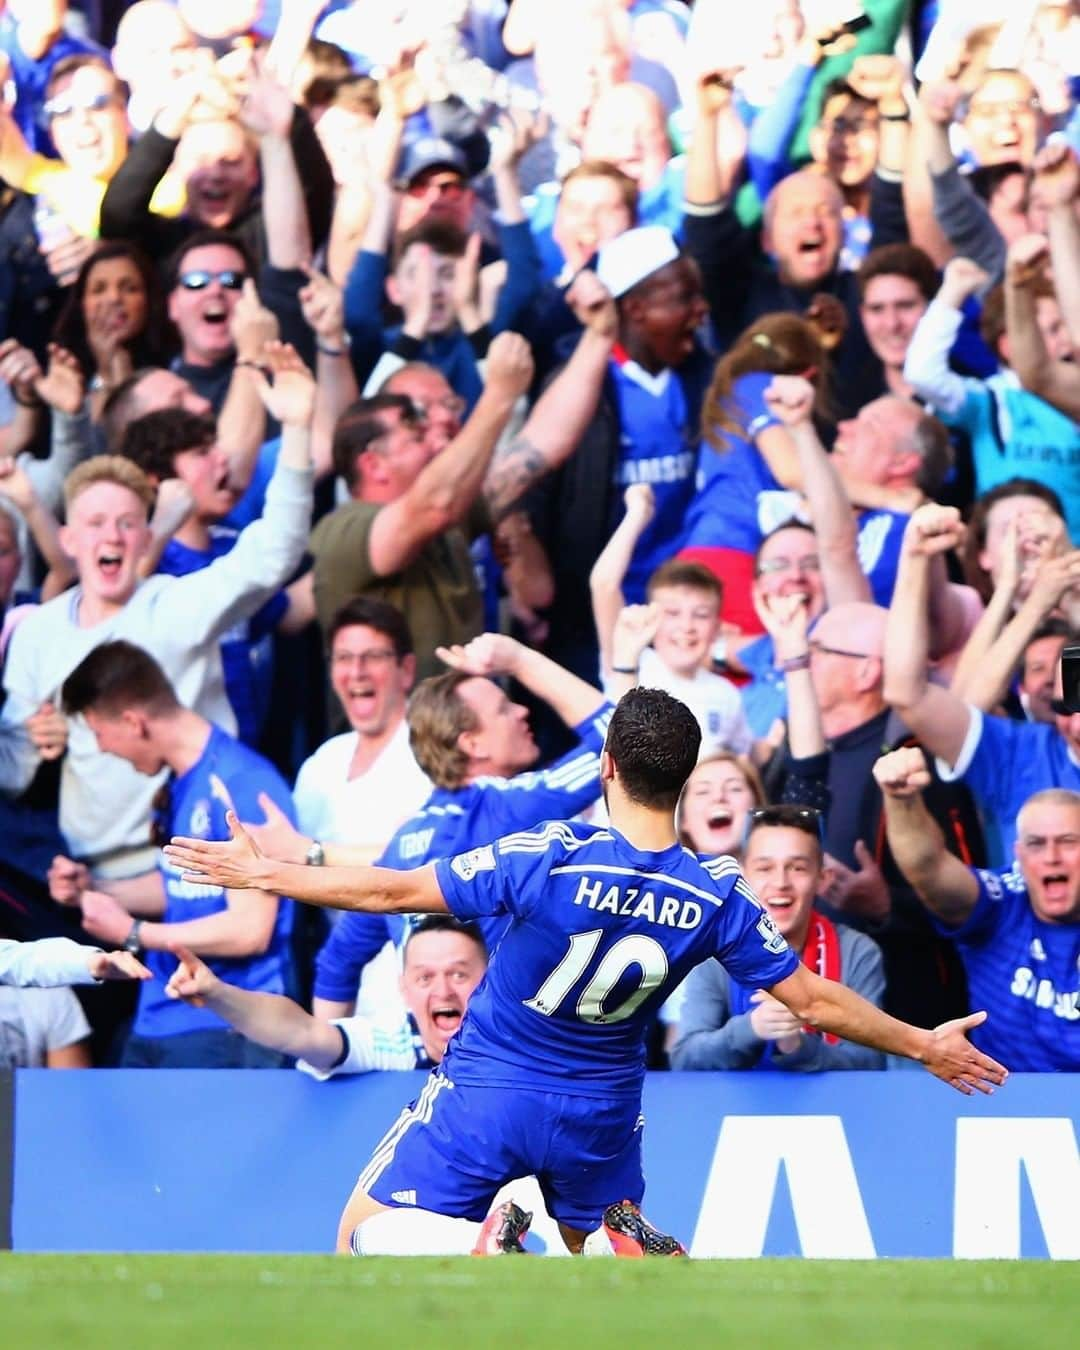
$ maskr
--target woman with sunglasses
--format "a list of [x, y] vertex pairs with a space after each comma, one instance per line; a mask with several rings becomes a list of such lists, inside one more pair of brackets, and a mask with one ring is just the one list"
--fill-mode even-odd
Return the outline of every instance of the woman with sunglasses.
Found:
[[58, 320], [53, 338], [75, 356], [93, 394], [92, 411], [96, 421], [107, 393], [131, 374], [136, 367], [166, 364], [162, 334], [168, 331], [160, 285], [148, 260], [134, 244], [118, 241], [100, 244], [81, 267]]

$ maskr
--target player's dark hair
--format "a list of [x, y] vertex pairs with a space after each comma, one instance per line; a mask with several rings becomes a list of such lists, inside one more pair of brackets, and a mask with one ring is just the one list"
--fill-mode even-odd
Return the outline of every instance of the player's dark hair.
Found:
[[125, 431], [120, 453], [134, 462], [151, 478], [159, 483], [175, 475], [175, 456], [181, 452], [208, 450], [217, 440], [217, 422], [213, 414], [196, 414], [181, 408], [169, 407], [146, 413], [131, 422]]
[[700, 726], [687, 706], [662, 690], [636, 687], [623, 696], [612, 715], [604, 748], [613, 760], [623, 789], [632, 801], [651, 808], [674, 810], [685, 783], [697, 761], [701, 740]]
[[472, 940], [479, 949], [486, 963], [488, 956], [488, 948], [481, 930], [475, 922], [460, 920], [449, 914], [428, 914], [409, 930], [402, 952], [407, 952], [409, 946], [414, 938], [425, 933], [436, 932], [449, 932], [458, 933]]
[[170, 682], [154, 658], [141, 648], [125, 640], [115, 640], [100, 645], [88, 654], [64, 682], [61, 693], [62, 708], [70, 716], [93, 710], [108, 716], [117, 715], [126, 708], [138, 707], [153, 715], [165, 715], [178, 709], [180, 705]]
[[368, 627], [390, 639], [399, 662], [414, 651], [412, 635], [405, 617], [397, 607], [386, 601], [374, 597], [357, 596], [344, 603], [332, 617], [327, 633], [327, 645], [331, 648], [338, 632], [347, 627], [356, 626]]

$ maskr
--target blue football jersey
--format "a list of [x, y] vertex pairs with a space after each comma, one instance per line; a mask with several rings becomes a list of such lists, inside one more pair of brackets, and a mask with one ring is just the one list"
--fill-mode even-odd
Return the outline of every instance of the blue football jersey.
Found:
[[988, 1021], [970, 1031], [971, 1042], [1014, 1072], [1080, 1072], [1080, 923], [1048, 923], [1035, 916], [1022, 874], [1016, 865], [1008, 870], [971, 869], [980, 889], [977, 903], [963, 925], [957, 928], [932, 919], [939, 932], [955, 941], [967, 975], [970, 1008], [988, 1010]]
[[769, 987], [793, 973], [799, 960], [762, 908], [731, 857], [703, 859], [677, 844], [659, 853], [637, 851], [616, 829], [552, 822], [436, 864], [439, 883], [450, 910], [462, 920], [507, 913], [512, 920], [493, 963], [471, 997], [462, 1026], [450, 1046], [443, 1070], [453, 1082], [535, 1088], [567, 1094], [607, 1098], [640, 1093], [645, 1065], [645, 1033], [652, 1015], [695, 966], [710, 958], [721, 960], [733, 978], [751, 987]]
[[[484, 777], [457, 789], [436, 788], [417, 814], [398, 828], [377, 863], [399, 870], [410, 870], [491, 842], [512, 831], [532, 827], [552, 816], [572, 816], [586, 809], [601, 795], [599, 762], [613, 705], [607, 703], [575, 729], [580, 744], [546, 769], [522, 773], [509, 778]], [[314, 993], [320, 998], [350, 1002], [355, 996], [362, 968], [390, 941], [402, 942], [409, 925], [401, 916], [378, 916], [355, 911], [343, 914], [318, 955]], [[490, 953], [494, 951], [510, 919], [505, 915], [483, 917], [479, 924]]]

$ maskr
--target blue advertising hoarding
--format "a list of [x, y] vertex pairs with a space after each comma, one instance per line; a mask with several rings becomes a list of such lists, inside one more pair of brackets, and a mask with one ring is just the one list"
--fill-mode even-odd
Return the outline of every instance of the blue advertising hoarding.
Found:
[[[1080, 1259], [1080, 1075], [1015, 1075], [994, 1097], [965, 1098], [920, 1072], [797, 1074], [650, 1074], [645, 1091], [646, 1212], [663, 1228], [679, 1235], [696, 1257], [804, 1256], [814, 1258], [932, 1257]], [[341, 1207], [373, 1146], [424, 1081], [423, 1074], [375, 1074], [321, 1084], [293, 1072], [107, 1071], [61, 1072], [39, 1070], [15, 1075], [13, 1247], [25, 1251], [175, 1251], [318, 1252], [330, 1250]], [[532, 1239], [533, 1250], [562, 1254], [554, 1224], [538, 1212]], [[534, 1181], [509, 1188], [528, 1208], [540, 1204]]]

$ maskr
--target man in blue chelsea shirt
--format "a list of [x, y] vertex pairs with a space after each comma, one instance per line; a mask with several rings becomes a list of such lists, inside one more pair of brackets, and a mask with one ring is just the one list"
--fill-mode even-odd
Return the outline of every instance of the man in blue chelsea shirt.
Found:
[[[287, 988], [293, 905], [278, 892], [230, 889], [188, 881], [159, 854], [158, 870], [129, 880], [106, 882], [107, 891], [94, 889], [85, 868], [58, 858], [49, 874], [54, 896], [81, 904], [84, 928], [103, 941], [133, 952], [142, 951], [154, 978], [141, 986], [135, 1022], [121, 1058], [124, 1067], [228, 1068], [284, 1066], [285, 1057], [245, 1039], [206, 1006], [190, 1007], [166, 997], [164, 986], [176, 967], [172, 950], [180, 943], [203, 956], [222, 980], [251, 991], [280, 994]], [[96, 647], [64, 682], [62, 697], [66, 713], [84, 717], [101, 750], [125, 758], [141, 773], [156, 774], [166, 767], [172, 771], [155, 806], [155, 843], [161, 843], [178, 828], [207, 839], [226, 837], [225, 809], [255, 813], [262, 792], [292, 819], [294, 812], [290, 792], [273, 766], [200, 715], [182, 706], [157, 662], [133, 643], [117, 640]], [[65, 863], [70, 893], [64, 898], [56, 890]]]
[[955, 942], [965, 968], [972, 1004], [992, 1009], [993, 1017], [973, 1033], [973, 1041], [987, 1053], [1005, 1056], [1013, 1070], [1029, 1072], [1080, 1072], [1080, 793], [1061, 787], [1048, 787], [1029, 796], [1017, 815], [1014, 865], [994, 870], [968, 867], [945, 849], [942, 833], [921, 797], [931, 778], [921, 749], [910, 746], [879, 759], [873, 769], [884, 796], [888, 842], [899, 867], [933, 917], [938, 930]]
[[[417, 761], [435, 788], [419, 812], [401, 826], [377, 861], [384, 866], [409, 870], [487, 843], [512, 831], [531, 827], [548, 818], [570, 818], [593, 804], [601, 794], [599, 760], [611, 707], [599, 691], [538, 652], [506, 636], [485, 634], [463, 647], [438, 649], [443, 660], [455, 669], [422, 682], [409, 702], [410, 743]], [[387, 942], [405, 936], [402, 920], [354, 911], [337, 923], [317, 959], [314, 1012], [325, 1019], [351, 1014], [362, 970]], [[512, 702], [491, 677], [510, 674], [536, 697], [545, 701], [576, 735], [579, 743], [565, 756], [541, 771], [530, 771], [540, 755], [523, 705]], [[481, 917], [479, 924], [489, 951], [494, 952], [510, 920], [506, 914]], [[351, 865], [369, 860], [346, 844], [325, 844], [323, 858], [330, 865]]]
[[673, 811], [699, 751], [700, 733], [691, 711], [662, 691], [636, 688], [625, 695], [612, 716], [600, 768], [611, 824], [607, 829], [553, 822], [409, 872], [375, 868], [314, 868], [276, 864], [262, 856], [232, 814], [230, 843], [176, 839], [166, 853], [188, 880], [289, 891], [318, 904], [383, 912], [450, 912], [462, 920], [508, 912], [511, 924], [442, 1063], [377, 1148], [346, 1205], [338, 1233], [338, 1250], [368, 1253], [517, 1251], [529, 1217], [508, 1201], [483, 1218], [502, 1184], [533, 1173], [571, 1252], [605, 1236], [609, 1254], [679, 1253], [683, 1249], [642, 1220], [641, 1113], [645, 1030], [654, 1011], [697, 964], [715, 958], [740, 982], [769, 991], [808, 1025], [917, 1060], [965, 1094], [1005, 1081], [1006, 1070], [971, 1047], [963, 1033], [983, 1019], [979, 1014], [926, 1032], [891, 1018], [840, 984], [821, 977], [802, 964], [756, 899], [731, 858], [700, 859], [678, 843]]

